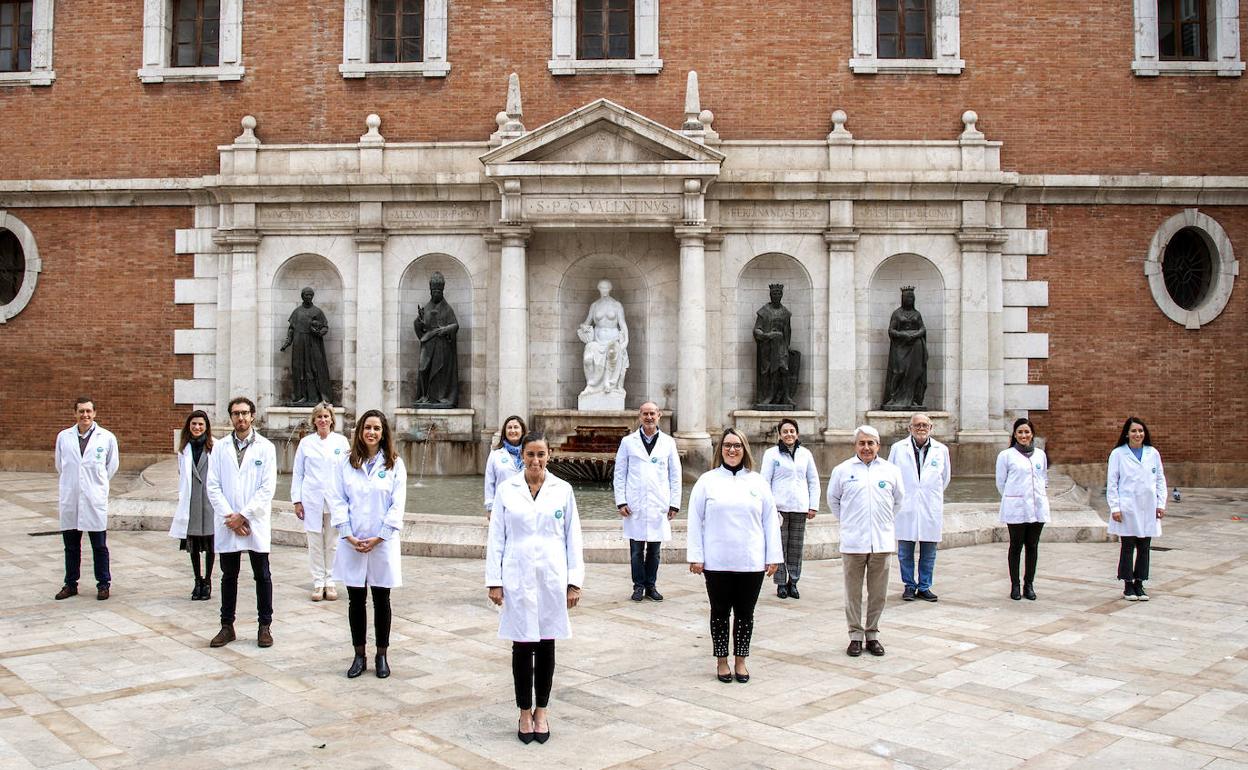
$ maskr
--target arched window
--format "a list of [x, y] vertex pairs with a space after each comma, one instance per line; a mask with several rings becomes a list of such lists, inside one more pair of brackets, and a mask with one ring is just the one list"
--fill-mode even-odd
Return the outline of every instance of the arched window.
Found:
[[26, 224], [9, 212], [0, 209], [0, 325], [23, 310], [32, 298], [41, 266], [38, 250], [33, 234]]
[[22, 285], [26, 268], [24, 251], [16, 235], [8, 229], [0, 229], [0, 305], [8, 305], [15, 299]]
[[1202, 303], [1208, 294], [1213, 278], [1214, 264], [1210, 248], [1201, 232], [1194, 228], [1186, 227], [1177, 232], [1167, 244], [1162, 261], [1162, 272], [1166, 289], [1172, 300], [1184, 310], [1194, 310]]
[[1230, 240], [1221, 226], [1212, 218], [1194, 209], [1188, 209], [1165, 220], [1154, 235], [1143, 266], [1153, 298], [1166, 316], [1189, 329], [1197, 329], [1215, 319], [1227, 305], [1238, 269]]

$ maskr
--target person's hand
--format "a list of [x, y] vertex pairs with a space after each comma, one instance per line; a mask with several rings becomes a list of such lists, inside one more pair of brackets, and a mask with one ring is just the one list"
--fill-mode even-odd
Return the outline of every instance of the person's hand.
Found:
[[372, 551], [384, 538], [379, 537], [373, 537], [357, 541], [356, 551], [360, 553], [366, 554]]
[[1112, 511], [1111, 514], [1111, 518], [1116, 522], [1122, 523], [1122, 519], [1122, 515], [1120, 511]]
[[631, 510], [627, 504], [625, 504], [618, 507], [619, 512], [622, 517], [629, 517], [631, 514]]
[[574, 586], [568, 586], [567, 591], [567, 608], [570, 609], [576, 607], [579, 602], [581, 594], [581, 588]]
[[1165, 509], [1159, 508], [1156, 511], [1156, 519], [1163, 519], [1165, 515]]
[[358, 552], [361, 541], [351, 535], [349, 535], [343, 538], [352, 548]]
[[246, 519], [241, 513], [234, 512], [228, 515], [225, 519], [226, 526], [237, 535], [242, 536], [246, 536], [250, 534], [250, 528]]
[[669, 521], [674, 519], [678, 511], [678, 509], [674, 507], [669, 507], [669, 510], [667, 514], [667, 517]]
[[504, 591], [502, 587], [490, 587], [488, 590], [488, 597], [493, 604], [500, 607], [503, 605]]
[[703, 563], [690, 563], [689, 567], [689, 571], [693, 574], [703, 574]]
[[810, 520], [816, 517], [817, 513], [816, 509], [810, 509], [807, 513], [807, 519]]
[[766, 566], [765, 573], [766, 577], [770, 577], [774, 575], [778, 568], [779, 564], [768, 564]]
[[305, 515], [303, 506], [301, 502], [294, 502], [294, 510], [295, 514], [299, 520], [304, 520]]
[[290, 345], [290, 343], [286, 343], [280, 347], [279, 352], [284, 352]]

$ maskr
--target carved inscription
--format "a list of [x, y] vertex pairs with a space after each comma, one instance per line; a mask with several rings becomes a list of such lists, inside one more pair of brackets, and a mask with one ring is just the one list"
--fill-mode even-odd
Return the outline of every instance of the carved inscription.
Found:
[[484, 208], [479, 204], [439, 203], [437, 204], [409, 205], [388, 205], [385, 210], [384, 218], [387, 226], [457, 223], [476, 223], [484, 220]]
[[958, 211], [957, 204], [940, 202], [872, 202], [868, 203], [857, 203], [854, 208], [855, 223], [859, 225], [884, 226], [940, 226], [953, 227], [958, 225]]
[[285, 224], [327, 224], [354, 223], [358, 215], [358, 205], [342, 205], [280, 206], [267, 206], [259, 207], [257, 213], [257, 223], [262, 224], [276, 225]]
[[577, 215], [585, 216], [679, 217], [682, 212], [681, 200], [676, 198], [577, 198], [538, 196], [525, 196], [524, 201], [524, 211], [527, 216], [542, 217]]
[[827, 204], [792, 202], [759, 202], [752, 201], [728, 203], [720, 205], [723, 218], [730, 221], [763, 224], [770, 222], [799, 222], [817, 224], [826, 218]]

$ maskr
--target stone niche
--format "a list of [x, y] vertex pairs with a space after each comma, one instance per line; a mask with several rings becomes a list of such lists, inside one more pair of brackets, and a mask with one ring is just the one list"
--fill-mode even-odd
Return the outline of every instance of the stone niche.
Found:
[[891, 314], [900, 306], [902, 286], [915, 286], [916, 309], [921, 313], [927, 331], [927, 386], [924, 408], [930, 412], [947, 410], [945, 378], [948, 356], [946, 307], [956, 307], [956, 302], [949, 304], [944, 282], [936, 265], [920, 255], [907, 253], [891, 256], [882, 262], [871, 278], [867, 333], [869, 370], [868, 411], [878, 411], [883, 402], [890, 344], [888, 330]]
[[[796, 411], [811, 409], [814, 367], [821, 358], [816, 356], [813, 331], [814, 311], [812, 284], [810, 277], [801, 264], [791, 256], [780, 253], [766, 253], [756, 257], [746, 264], [739, 277], [734, 305], [736, 313], [730, 330], [726, 331], [725, 360], [735, 364], [736, 382], [732, 393], [725, 392], [727, 403], [741, 410], [753, 410], [757, 392], [757, 346], [753, 333], [757, 310], [770, 301], [770, 284], [779, 283], [784, 285], [782, 304], [792, 312], [790, 348], [801, 353], [798, 387], [793, 395]], [[735, 315], [725, 308], [725, 319]], [[726, 392], [730, 385], [725, 381]], [[776, 413], [776, 420], [783, 415]]]
[[266, 321], [272, 330], [273, 392], [276, 406], [283, 406], [291, 402], [293, 391], [290, 348], [283, 352], [279, 350], [286, 337], [290, 313], [302, 302], [301, 291], [305, 286], [315, 289], [314, 304], [324, 312], [329, 324], [329, 333], [323, 338], [331, 383], [332, 403], [341, 405], [343, 398], [343, 342], [347, 323], [342, 280], [337, 270], [329, 260], [319, 255], [305, 253], [293, 257], [283, 263], [274, 276], [269, 303], [271, 317]]
[[459, 326], [456, 342], [459, 383], [458, 409], [473, 409], [471, 381], [472, 365], [473, 292], [469, 273], [460, 260], [445, 254], [434, 253], [424, 255], [412, 262], [404, 272], [399, 285], [399, 309], [398, 326], [399, 354], [399, 409], [412, 408], [416, 395], [416, 382], [419, 369], [420, 344], [414, 329], [418, 308], [430, 303], [429, 281], [434, 272], [441, 272], [446, 281], [444, 297], [454, 310]]

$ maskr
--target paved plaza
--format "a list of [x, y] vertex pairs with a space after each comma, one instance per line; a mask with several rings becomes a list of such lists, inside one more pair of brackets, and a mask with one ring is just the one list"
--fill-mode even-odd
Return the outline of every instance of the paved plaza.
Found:
[[86, 543], [81, 595], [54, 603], [62, 575], [62, 545], [56, 532], [54, 476], [0, 472], [0, 515], [9, 525], [0, 564], [0, 768], [174, 767], [495, 768], [859, 768], [1248, 768], [1248, 490], [1185, 490], [1156, 545], [1148, 604], [1121, 601], [1114, 543], [1042, 543], [1037, 602], [1009, 601], [1004, 543], [943, 550], [936, 565], [938, 603], [901, 603], [895, 569], [881, 633], [887, 656], [847, 659], [839, 560], [806, 563], [801, 601], [778, 600], [767, 583], [758, 610], [749, 684], [722, 684], [714, 679], [703, 585], [680, 564], [665, 564], [659, 576], [667, 602], [632, 603], [626, 565], [590, 564], [582, 607], [573, 612], [574, 639], [559, 644], [549, 744], [522, 745], [516, 740], [509, 644], [496, 638], [497, 617], [486, 601], [480, 561], [404, 557], [404, 587], [396, 591], [390, 680], [344, 678], [351, 654], [345, 601], [311, 604], [303, 549], [278, 545], [273, 556], [276, 612], [273, 649], [256, 648], [248, 566], [240, 579], [239, 641], [217, 651], [207, 646], [217, 627], [217, 601], [190, 602], [190, 563], [166, 534], [112, 531], [113, 589], [109, 602], [95, 601]]

